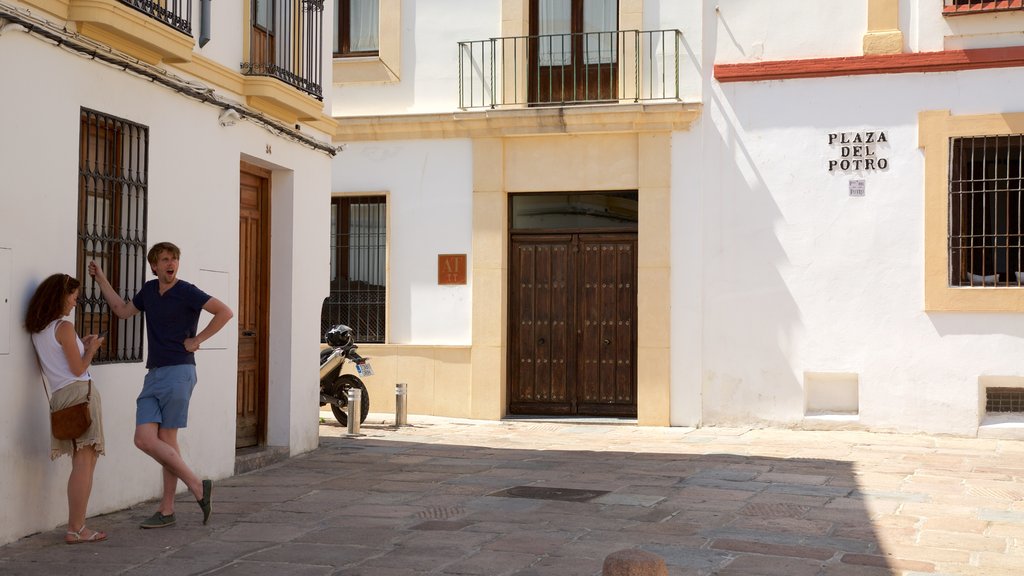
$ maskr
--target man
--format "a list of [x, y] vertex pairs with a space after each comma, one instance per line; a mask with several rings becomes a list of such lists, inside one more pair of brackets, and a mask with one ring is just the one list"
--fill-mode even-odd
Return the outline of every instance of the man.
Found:
[[[212, 480], [201, 480], [187, 465], [181, 456], [177, 440], [178, 429], [186, 427], [190, 397], [197, 380], [194, 353], [202, 343], [218, 332], [234, 316], [230, 308], [193, 285], [177, 277], [180, 249], [172, 243], [163, 242], [153, 245], [146, 258], [156, 279], [146, 283], [130, 302], [121, 299], [95, 261], [89, 262], [89, 272], [97, 282], [105, 299], [116, 316], [122, 319], [131, 317], [141, 312], [146, 313], [148, 353], [146, 366], [148, 370], [141, 393], [137, 399], [135, 445], [163, 466], [163, 495], [157, 512], [140, 524], [141, 528], [158, 528], [175, 524], [174, 500], [178, 479], [182, 481], [196, 498], [203, 513], [203, 524], [207, 523], [212, 510]], [[196, 334], [201, 309], [211, 313], [213, 317], [205, 328]]]

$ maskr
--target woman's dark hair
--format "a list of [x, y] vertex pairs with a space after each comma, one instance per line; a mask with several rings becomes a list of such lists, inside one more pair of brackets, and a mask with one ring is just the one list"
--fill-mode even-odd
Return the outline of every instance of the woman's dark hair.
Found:
[[81, 282], [77, 279], [66, 274], [58, 273], [47, 277], [36, 289], [29, 302], [25, 320], [25, 328], [31, 333], [40, 332], [53, 321], [64, 316], [64, 306], [66, 297], [81, 286]]

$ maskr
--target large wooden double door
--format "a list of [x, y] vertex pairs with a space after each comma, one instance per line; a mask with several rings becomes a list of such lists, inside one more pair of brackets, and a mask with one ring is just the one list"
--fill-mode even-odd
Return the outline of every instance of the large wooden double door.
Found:
[[636, 320], [637, 316], [636, 287], [636, 233], [598, 234], [571, 234], [512, 236], [510, 274], [509, 413], [517, 414], [636, 416]]

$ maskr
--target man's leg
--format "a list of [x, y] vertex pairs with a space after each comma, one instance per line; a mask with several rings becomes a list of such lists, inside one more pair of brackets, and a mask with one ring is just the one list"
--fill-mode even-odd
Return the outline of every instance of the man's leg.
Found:
[[174, 496], [177, 480], [182, 480], [198, 501], [203, 497], [203, 489], [202, 482], [186, 464], [180, 455], [176, 439], [177, 433], [177, 428], [161, 429], [157, 423], [146, 423], [137, 425], [134, 441], [136, 446], [163, 466], [164, 491], [159, 510], [160, 514], [169, 515], [174, 512]]

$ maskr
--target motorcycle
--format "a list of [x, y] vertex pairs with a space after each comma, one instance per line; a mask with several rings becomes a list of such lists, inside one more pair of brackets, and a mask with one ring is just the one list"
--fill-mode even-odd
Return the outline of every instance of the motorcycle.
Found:
[[[330, 405], [335, 418], [343, 426], [347, 426], [350, 412], [348, 402], [348, 391], [353, 388], [359, 389], [361, 394], [361, 405], [359, 409], [359, 423], [364, 422], [369, 412], [370, 403], [368, 391], [359, 376], [371, 376], [373, 372], [369, 359], [361, 356], [356, 352], [357, 346], [354, 341], [352, 328], [339, 324], [325, 332], [325, 339], [329, 347], [321, 350], [320, 355], [320, 406]], [[359, 375], [341, 373], [346, 360], [353, 362]]]

